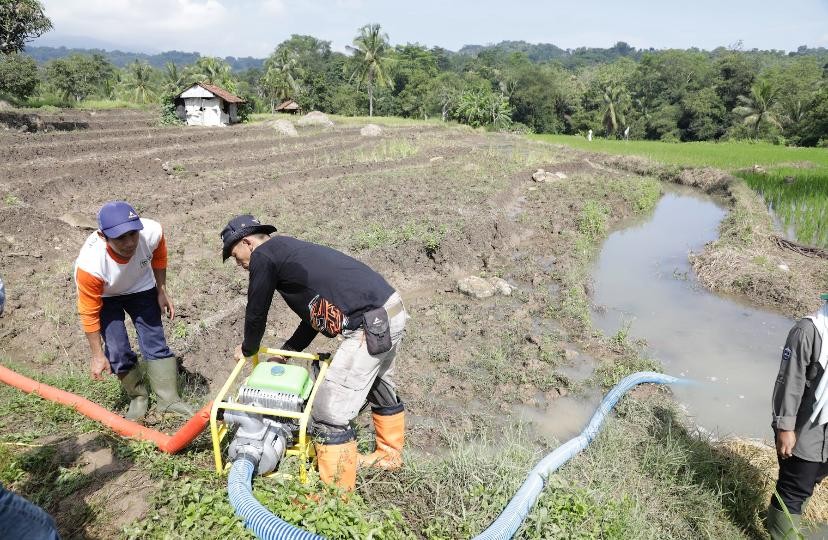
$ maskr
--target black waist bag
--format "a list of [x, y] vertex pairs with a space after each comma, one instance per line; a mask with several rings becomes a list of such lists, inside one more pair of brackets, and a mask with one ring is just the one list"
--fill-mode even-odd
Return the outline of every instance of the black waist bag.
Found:
[[363, 325], [365, 333], [366, 344], [368, 353], [372, 355], [382, 354], [389, 351], [392, 347], [390, 327], [387, 311], [382, 307], [365, 312], [363, 315], [364, 320]]

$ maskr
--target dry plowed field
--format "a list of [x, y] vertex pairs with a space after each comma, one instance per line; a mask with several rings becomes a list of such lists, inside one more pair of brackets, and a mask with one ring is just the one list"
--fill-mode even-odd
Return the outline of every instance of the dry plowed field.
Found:
[[[74, 112], [41, 116], [37, 132], [0, 131], [0, 270], [8, 295], [5, 315], [0, 320], [0, 359], [32, 374], [86, 373], [89, 351], [76, 314], [72, 265], [82, 243], [93, 228], [97, 209], [109, 199], [129, 200], [143, 216], [162, 222], [170, 251], [169, 286], [178, 313], [166, 332], [187, 376], [186, 396], [196, 405], [208, 401], [230, 372], [232, 351], [242, 336], [247, 274], [231, 263], [221, 264], [219, 232], [232, 215], [249, 212], [278, 227], [279, 233], [323, 243], [351, 254], [381, 272], [401, 292], [412, 317], [397, 369], [398, 388], [411, 414], [408, 443], [414, 453], [439, 450], [446, 428], [469, 434], [510, 422], [514, 404], [545, 407], [583, 383], [565, 375], [567, 369], [591, 356], [610, 363], [619, 355], [583, 329], [589, 290], [585, 268], [595, 241], [583, 212], [589, 201], [600, 203], [609, 225], [636, 212], [646, 181], [640, 177], [596, 165], [563, 149], [510, 136], [435, 125], [384, 127], [380, 138], [361, 137], [359, 123], [327, 128], [299, 128], [299, 137], [285, 137], [263, 123], [222, 128], [157, 127], [148, 112], [110, 111], [94, 114]], [[471, 275], [504, 278], [513, 288], [512, 294], [476, 299], [457, 292], [457, 279]], [[63, 522], [64, 532], [103, 537], [122, 526], [125, 518], [108, 516]], [[272, 309], [266, 343], [279, 346], [298, 321], [277, 297]], [[79, 491], [85, 501], [109, 490], [123, 474], [108, 472]], [[535, 184], [530, 177], [537, 167], [563, 173], [564, 180]], [[26, 418], [23, 410], [4, 417], [4, 432], [11, 432]], [[313, 351], [334, 351], [337, 341], [320, 338], [311, 345]], [[59, 500], [47, 508], [60, 517], [66, 511]], [[61, 466], [76, 466], [77, 453]]]

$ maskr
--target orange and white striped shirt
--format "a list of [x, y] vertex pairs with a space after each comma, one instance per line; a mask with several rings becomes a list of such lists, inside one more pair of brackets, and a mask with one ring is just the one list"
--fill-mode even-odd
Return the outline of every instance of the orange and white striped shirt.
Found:
[[93, 232], [86, 240], [75, 263], [75, 278], [78, 296], [78, 310], [83, 328], [85, 332], [100, 331], [100, 313], [104, 297], [125, 295], [149, 290], [156, 285], [153, 269], [165, 269], [167, 265], [167, 252], [166, 243], [160, 223], [153, 220], [142, 218], [143, 229], [138, 231], [139, 239], [136, 251], [131, 258], [125, 259], [114, 252], [97, 232]]

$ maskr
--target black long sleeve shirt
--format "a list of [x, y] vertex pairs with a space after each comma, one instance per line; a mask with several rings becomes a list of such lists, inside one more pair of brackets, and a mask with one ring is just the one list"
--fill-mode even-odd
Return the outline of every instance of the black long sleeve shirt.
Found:
[[362, 313], [381, 306], [395, 291], [383, 277], [360, 261], [331, 248], [285, 236], [276, 236], [258, 246], [252, 253], [249, 265], [249, 282], [242, 352], [247, 356], [254, 354], [260, 347], [274, 293], [278, 291], [287, 304], [300, 318], [301, 322], [283, 347], [290, 350], [302, 351], [309, 345], [318, 332], [311, 326], [309, 304], [318, 295], [337, 306], [348, 318], [347, 329], [357, 329], [362, 323]]

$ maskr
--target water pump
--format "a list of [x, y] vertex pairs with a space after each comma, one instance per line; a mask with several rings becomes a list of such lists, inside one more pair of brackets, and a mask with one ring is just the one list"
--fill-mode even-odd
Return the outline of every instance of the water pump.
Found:
[[[258, 464], [258, 474], [266, 474], [274, 471], [285, 454], [286, 449], [294, 445], [297, 439], [300, 427], [298, 418], [285, 416], [268, 415], [247, 411], [237, 411], [229, 410], [224, 412], [223, 419], [228, 428], [238, 427], [228, 449], [228, 457], [232, 462], [244, 454]], [[256, 408], [284, 411], [297, 414], [302, 412], [314, 386], [305, 367], [269, 362], [262, 362], [257, 365], [238, 392], [237, 403]]]

